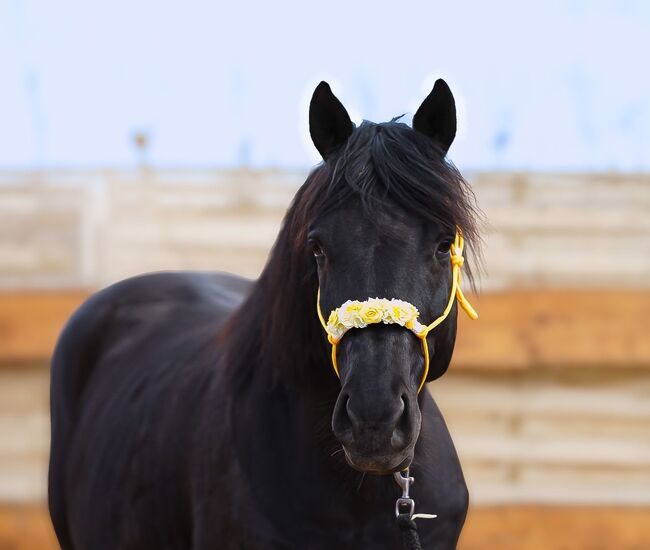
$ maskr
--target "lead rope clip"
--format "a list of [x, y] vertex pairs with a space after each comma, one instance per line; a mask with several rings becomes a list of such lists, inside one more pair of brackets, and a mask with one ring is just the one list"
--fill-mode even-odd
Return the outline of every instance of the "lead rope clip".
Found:
[[402, 490], [402, 495], [396, 500], [395, 507], [396, 518], [404, 514], [408, 515], [409, 519], [433, 519], [438, 516], [434, 514], [414, 514], [415, 504], [414, 499], [410, 497], [410, 487], [414, 482], [414, 478], [409, 475], [409, 468], [400, 472], [396, 472], [393, 474], [396, 482]]

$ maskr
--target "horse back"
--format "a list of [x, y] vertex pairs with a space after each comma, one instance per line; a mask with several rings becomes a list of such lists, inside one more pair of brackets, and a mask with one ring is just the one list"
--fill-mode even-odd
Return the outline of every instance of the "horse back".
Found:
[[[84, 462], [89, 459], [88, 453], [98, 453], [92, 457], [106, 473], [102, 477], [87, 471], [91, 483], [118, 482], [120, 468], [141, 468], [161, 450], [147, 440], [157, 437], [150, 430], [166, 417], [179, 438], [186, 430], [187, 415], [181, 413], [199, 400], [198, 396], [187, 393], [206, 386], [208, 378], [214, 374], [212, 359], [218, 352], [216, 337], [220, 327], [249, 291], [252, 282], [245, 279], [224, 274], [171, 272], [140, 276], [120, 282], [91, 296], [70, 318], [57, 343], [52, 360], [51, 385], [51, 408], [52, 430], [49, 476], [49, 507], [55, 529], [63, 550], [74, 548], [73, 541], [80, 537], [69, 532], [68, 525], [88, 525], [88, 517], [84, 522], [70, 521], [70, 514], [85, 514], [92, 494], [107, 494], [111, 487], [84, 486]], [[165, 442], [158, 442], [162, 449], [181, 448]], [[138, 499], [146, 490], [134, 488], [133, 498]], [[205, 362], [195, 360], [196, 354], [204, 352]], [[196, 376], [204, 376], [205, 384], [195, 384]], [[145, 447], [150, 449], [148, 456], [141, 456]], [[109, 479], [113, 471], [118, 478]], [[141, 478], [148, 478], [144, 470]]]

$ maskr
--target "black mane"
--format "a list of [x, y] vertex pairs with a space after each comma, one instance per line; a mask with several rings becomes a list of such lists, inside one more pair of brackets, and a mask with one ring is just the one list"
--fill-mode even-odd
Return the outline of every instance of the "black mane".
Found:
[[[252, 374], [246, 366], [259, 363], [273, 363], [272, 372], [288, 381], [312, 386], [333, 381], [331, 373], [322, 367], [328, 360], [327, 340], [318, 322], [315, 304], [318, 285], [314, 262], [306, 244], [309, 225], [314, 219], [353, 200], [359, 202], [364, 210], [384, 209], [396, 206], [421, 219], [446, 226], [453, 235], [455, 226], [460, 227], [470, 252], [475, 257], [481, 254], [477, 223], [480, 218], [472, 189], [453, 164], [445, 159], [442, 150], [429, 138], [413, 130], [406, 124], [394, 119], [384, 123], [363, 122], [352, 134], [343, 147], [314, 169], [296, 195], [286, 215], [280, 232], [264, 269], [250, 296], [232, 317], [222, 335], [229, 340], [227, 348], [234, 351], [229, 363], [236, 366], [233, 373], [242, 384], [250, 383]], [[473, 286], [472, 273], [467, 261], [464, 270]], [[242, 349], [248, 350], [249, 357], [240, 355]], [[251, 315], [252, 311], [259, 312], [257, 317]]]

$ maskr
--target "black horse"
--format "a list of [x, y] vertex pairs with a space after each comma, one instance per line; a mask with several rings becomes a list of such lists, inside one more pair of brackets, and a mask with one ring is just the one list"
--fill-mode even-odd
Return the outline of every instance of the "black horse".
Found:
[[[378, 296], [406, 300], [417, 306], [424, 323], [438, 317], [447, 303], [451, 287], [450, 245], [459, 227], [470, 247], [477, 240], [473, 194], [457, 170], [444, 159], [456, 133], [455, 103], [448, 86], [440, 79], [414, 116], [412, 128], [398, 121], [355, 125], [325, 82], [316, 87], [310, 106], [310, 135], [324, 159], [296, 194], [264, 270], [257, 282], [223, 274], [163, 273], [146, 275], [120, 282], [94, 295], [74, 314], [61, 335], [53, 357], [51, 395], [52, 436], [49, 478], [49, 509], [62, 550], [169, 549], [373, 549], [401, 547], [393, 506], [400, 493], [391, 473], [410, 465], [416, 481], [412, 492], [419, 511], [437, 514], [437, 519], [417, 520], [424, 548], [455, 548], [465, 517], [469, 499], [459, 461], [441, 414], [428, 392], [417, 393], [424, 367], [421, 343], [411, 332], [397, 325], [377, 324], [347, 333], [338, 348], [339, 381], [331, 367], [329, 343], [317, 317], [316, 298], [319, 286], [324, 315], [347, 300]], [[447, 319], [427, 336], [431, 359], [428, 381], [441, 376], [447, 369], [455, 343], [456, 305]]]

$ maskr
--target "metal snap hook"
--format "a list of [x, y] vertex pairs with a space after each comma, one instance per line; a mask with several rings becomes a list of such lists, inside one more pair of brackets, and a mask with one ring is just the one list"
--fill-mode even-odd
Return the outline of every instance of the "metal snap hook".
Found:
[[402, 489], [402, 496], [398, 498], [395, 504], [395, 510], [396, 518], [404, 514], [408, 515], [409, 519], [433, 519], [438, 516], [434, 514], [427, 514], [423, 513], [417, 514], [414, 513], [415, 505], [414, 499], [410, 498], [410, 487], [414, 482], [414, 478], [409, 475], [409, 471], [408, 468], [402, 472], [396, 472], [393, 474], [396, 482]]
[[409, 475], [409, 470], [407, 469], [402, 472], [394, 472], [394, 478], [396, 482], [402, 489], [402, 496], [396, 500], [395, 507], [395, 513], [397, 517], [403, 514], [407, 514], [410, 519], [414, 515], [415, 501], [410, 497], [410, 487], [414, 482], [414, 478]]
[[409, 475], [409, 468], [399, 472], [394, 472], [394, 478], [396, 482], [402, 490], [402, 498], [408, 498], [409, 496], [410, 485], [414, 483], [414, 478]]

